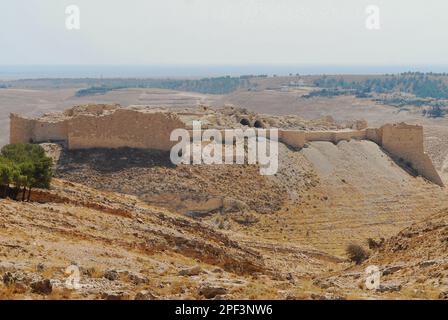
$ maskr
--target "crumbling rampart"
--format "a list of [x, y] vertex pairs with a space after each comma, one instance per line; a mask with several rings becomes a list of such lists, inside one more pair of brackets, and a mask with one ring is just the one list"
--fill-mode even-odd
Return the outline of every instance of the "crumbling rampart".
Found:
[[[131, 109], [99, 110], [93, 109], [86, 113], [54, 120], [36, 119], [27, 119], [11, 113], [10, 132], [10, 143], [27, 142], [65, 141], [70, 149], [103, 148], [113, 148], [126, 147], [169, 151], [176, 142], [170, 141], [170, 134], [175, 129], [189, 127], [175, 113], [158, 111], [154, 112], [144, 112]], [[413, 168], [418, 174], [443, 187], [443, 183], [428, 155], [424, 152], [423, 139], [423, 127], [416, 125], [401, 124], [388, 124], [378, 128], [367, 128], [360, 130], [338, 130], [316, 131], [294, 130], [279, 130], [279, 140], [292, 147], [299, 148], [304, 147], [306, 143], [316, 141], [326, 141], [337, 143], [341, 141], [354, 139], [363, 140], [371, 140], [380, 146], [398, 161]]]

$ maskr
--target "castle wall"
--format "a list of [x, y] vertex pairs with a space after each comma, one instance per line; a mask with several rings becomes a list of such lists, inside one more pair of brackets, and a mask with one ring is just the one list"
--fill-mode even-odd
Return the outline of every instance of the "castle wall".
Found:
[[34, 142], [57, 141], [67, 141], [68, 137], [68, 122], [66, 119], [65, 121], [53, 122], [35, 121], [34, 124], [33, 136], [32, 137]]
[[373, 141], [382, 147], [396, 159], [405, 163], [409, 163], [418, 174], [443, 187], [443, 182], [428, 155], [424, 152], [423, 127], [416, 125], [397, 124], [393, 125], [388, 124], [380, 128], [369, 128], [361, 130], [343, 131], [334, 132], [330, 131], [311, 131], [307, 132], [303, 131], [285, 130], [280, 130], [280, 141], [293, 147], [303, 147], [307, 142], [318, 141], [327, 141], [335, 143], [344, 140], [348, 141], [352, 139], [357, 139], [361, 140], [365, 139]]
[[[186, 128], [185, 124], [174, 114], [163, 112], [143, 112], [127, 109], [118, 109], [113, 112], [105, 114], [85, 114], [76, 116], [69, 119], [56, 122], [37, 120], [23, 118], [15, 114], [10, 115], [10, 143], [30, 142], [67, 141], [69, 149], [102, 148], [111, 148], [126, 147], [169, 151], [176, 141], [170, 141], [170, 134], [174, 129]], [[376, 143], [389, 152], [392, 157], [404, 163], [409, 163], [418, 174], [443, 187], [443, 182], [428, 155], [424, 152], [423, 133], [423, 128], [417, 125], [397, 124], [389, 124], [377, 129], [369, 128], [361, 130], [339, 131], [317, 131], [279, 130], [279, 140], [289, 146], [301, 148], [308, 142], [317, 141], [327, 141], [335, 143], [343, 140], [360, 139], [367, 139]], [[221, 130], [223, 138], [226, 135]]]
[[184, 123], [172, 114], [166, 113], [146, 113], [133, 110], [119, 109], [110, 114], [98, 116], [88, 115], [82, 115], [72, 118], [68, 124], [68, 145], [70, 149], [101, 148], [114, 148], [125, 147], [162, 150], [169, 151], [176, 142], [169, 141], [172, 130], [185, 127]]
[[319, 141], [326, 141], [336, 143], [343, 140], [348, 141], [352, 139], [360, 139], [358, 140], [366, 139], [366, 130], [361, 130], [341, 131], [337, 132], [331, 131], [309, 131], [287, 130], [280, 130], [279, 135], [280, 141], [293, 147], [298, 147], [300, 148], [304, 146], [306, 142]]
[[365, 130], [365, 135], [367, 140], [370, 140], [381, 146], [382, 144], [382, 129], [374, 128], [368, 128], [366, 129]]
[[381, 146], [393, 156], [399, 160], [407, 162], [416, 170], [418, 174], [443, 187], [444, 184], [429, 157], [424, 151], [423, 134], [423, 127], [417, 125], [397, 124], [391, 125], [389, 124], [381, 127], [382, 141]]
[[350, 131], [314, 131], [306, 132], [305, 137], [306, 141], [327, 141], [337, 143], [340, 141], [348, 141], [352, 139], [366, 139], [366, 134], [365, 130], [352, 130]]
[[11, 114], [10, 119], [10, 143], [22, 143], [37, 142], [60, 141], [67, 141], [68, 137], [67, 126], [67, 121], [51, 122], [42, 121], [24, 118], [14, 114]]
[[24, 118], [12, 113], [10, 116], [10, 143], [29, 143], [33, 138], [34, 124], [34, 120]]
[[279, 140], [288, 145], [295, 148], [301, 148], [305, 145], [306, 141], [306, 133], [305, 131], [285, 130], [279, 130]]

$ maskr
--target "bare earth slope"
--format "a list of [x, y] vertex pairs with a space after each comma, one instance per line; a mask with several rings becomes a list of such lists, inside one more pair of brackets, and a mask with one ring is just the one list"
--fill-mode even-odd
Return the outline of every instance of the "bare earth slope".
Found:
[[[297, 290], [292, 280], [337, 264], [339, 260], [318, 251], [297, 246], [279, 246], [275, 244], [251, 247], [231, 234], [213, 229], [205, 224], [145, 204], [134, 197], [98, 191], [73, 183], [55, 180], [50, 191], [34, 190], [31, 203], [0, 200], [0, 298], [95, 298], [110, 299], [157, 298], [161, 299], [212, 298], [218, 295], [228, 298], [285, 298], [287, 288], [294, 294]], [[65, 287], [66, 267], [76, 265], [80, 270], [80, 289], [70, 290]], [[48, 278], [53, 288], [48, 293], [38, 284]], [[289, 260], [295, 261], [296, 268], [286, 268]], [[310, 293], [303, 293], [303, 287], [300, 291], [308, 298]], [[253, 239], [256, 245], [262, 240]], [[272, 250], [279, 253], [272, 257]], [[305, 277], [306, 284], [311, 280]]]
[[[317, 279], [313, 282], [319, 286], [325, 288], [331, 287], [335, 290], [341, 290], [347, 293], [348, 297], [366, 298], [371, 297], [395, 299], [448, 299], [448, 220], [447, 209], [441, 211], [409, 226], [387, 240], [378, 248], [372, 251], [372, 256], [361, 265], [348, 268], [341, 272], [336, 272], [332, 275]], [[379, 290], [367, 290], [365, 283], [365, 269], [370, 266], [378, 267], [381, 273]]]
[[[0, 199], [0, 271], [3, 282], [0, 286], [0, 295], [5, 298], [88, 298], [125, 299], [158, 297], [162, 299], [209, 298], [218, 295], [231, 299], [236, 298], [342, 298], [397, 297], [409, 295], [413, 297], [434, 297], [442, 294], [446, 255], [445, 240], [447, 203], [445, 190], [419, 177], [414, 177], [396, 163], [374, 143], [366, 141], [351, 141], [338, 143], [314, 142], [299, 151], [280, 146], [280, 169], [276, 176], [268, 177], [260, 176], [256, 167], [226, 166], [204, 170], [199, 167], [174, 167], [166, 164], [162, 154], [133, 150], [91, 150], [88, 154], [62, 154], [57, 171], [59, 175], [99, 188], [125, 192], [130, 195], [95, 190], [76, 183], [55, 179], [51, 191], [35, 190], [30, 204]], [[354, 242], [363, 244], [368, 238], [393, 237], [362, 267], [352, 267], [343, 257], [346, 244]], [[369, 291], [362, 287], [364, 269], [370, 263], [386, 268], [385, 282], [398, 281], [402, 291], [386, 292]], [[66, 267], [74, 264], [80, 267], [82, 288], [70, 291], [65, 287]], [[32, 288], [43, 279], [49, 279], [54, 289], [49, 295]], [[183, 196], [175, 201], [168, 196], [183, 192]], [[221, 203], [202, 201], [221, 197]], [[423, 219], [429, 220], [410, 226]], [[187, 202], [191, 208], [182, 207]]]
[[301, 189], [299, 200], [295, 205], [287, 206], [274, 215], [265, 215], [261, 217], [258, 226], [262, 231], [266, 239], [311, 245], [332, 254], [343, 255], [347, 245], [351, 243], [365, 243], [367, 238], [387, 237], [391, 236], [412, 223], [448, 207], [448, 203], [445, 190], [419, 177], [414, 177], [396, 163], [374, 143], [367, 141], [340, 142], [336, 145], [328, 142], [312, 142], [298, 153], [303, 157], [302, 164], [307, 162], [312, 171], [307, 184]]
[[397, 164], [375, 143], [367, 141], [352, 141], [335, 144], [328, 142], [314, 142], [297, 152], [280, 144], [279, 172], [274, 176], [260, 176], [256, 166], [185, 166], [173, 167], [163, 162], [163, 155], [152, 152], [142, 153], [131, 150], [110, 150], [70, 151], [61, 157], [57, 171], [59, 177], [101, 189], [132, 194], [153, 205], [162, 206], [183, 215], [194, 216], [216, 228], [229, 230], [282, 243], [294, 243], [302, 245], [309, 245], [332, 254], [343, 256], [346, 245], [352, 242], [363, 242], [369, 237], [389, 237], [405, 227], [448, 206], [445, 190], [419, 177], [415, 177]]

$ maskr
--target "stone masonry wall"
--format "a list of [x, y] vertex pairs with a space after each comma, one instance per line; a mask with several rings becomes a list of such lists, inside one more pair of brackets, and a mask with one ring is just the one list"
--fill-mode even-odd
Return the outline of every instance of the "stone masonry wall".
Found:
[[27, 143], [32, 141], [34, 126], [34, 121], [29, 119], [23, 118], [16, 114], [11, 113], [10, 118], [10, 143], [14, 144], [15, 143]]
[[11, 114], [10, 119], [10, 143], [26, 143], [33, 142], [56, 141], [67, 141], [68, 137], [67, 126], [67, 121], [49, 122], [32, 119], [23, 118], [15, 114]]
[[412, 168], [416, 170], [418, 174], [443, 187], [443, 182], [440, 177], [428, 155], [424, 152], [423, 133], [423, 127], [416, 125], [409, 125], [402, 123], [393, 125], [388, 124], [380, 128], [382, 139], [382, 147], [392, 155], [400, 160], [411, 163]]
[[68, 128], [68, 145], [70, 149], [79, 149], [100, 147], [105, 148], [132, 147], [131, 148], [153, 149], [169, 151], [176, 142], [172, 142], [169, 140], [171, 131], [178, 128], [184, 128], [185, 124], [174, 115], [169, 113], [147, 113], [131, 110], [119, 109], [110, 114], [98, 116], [88, 115], [81, 115], [73, 118], [69, 121]]
[[[170, 135], [173, 130], [179, 128], [186, 128], [185, 123], [179, 120], [175, 114], [163, 112], [143, 112], [126, 109], [118, 109], [113, 112], [102, 115], [80, 115], [57, 122], [48, 122], [24, 118], [11, 113], [10, 134], [10, 143], [27, 142], [42, 142], [62, 140], [67, 142], [69, 149], [102, 148], [111, 148], [126, 147], [169, 151], [176, 142], [170, 141]], [[424, 152], [423, 135], [423, 127], [416, 125], [403, 124], [389, 124], [379, 128], [368, 128], [360, 130], [340, 131], [315, 131], [279, 130], [279, 141], [296, 148], [302, 148], [307, 142], [318, 141], [327, 141], [336, 143], [342, 140], [363, 139], [371, 140], [379, 145], [393, 157], [411, 165], [416, 170], [418, 174], [443, 187], [443, 182], [432, 163], [428, 155]]]

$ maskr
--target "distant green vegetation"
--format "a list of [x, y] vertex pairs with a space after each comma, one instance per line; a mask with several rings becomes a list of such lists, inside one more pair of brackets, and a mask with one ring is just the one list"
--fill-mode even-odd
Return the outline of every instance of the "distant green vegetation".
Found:
[[441, 107], [443, 106], [437, 105], [433, 105], [435, 106], [431, 106], [431, 108], [427, 110], [425, 108], [422, 112], [423, 115], [432, 118], [437, 118], [444, 117], [447, 112], [446, 110]]
[[420, 98], [448, 99], [448, 88], [446, 74], [424, 73], [415, 72], [415, 73], [408, 72], [397, 75], [387, 75], [373, 79], [367, 79], [359, 81], [347, 81], [342, 78], [333, 78], [323, 77], [314, 81], [314, 85], [321, 88], [332, 89], [334, 93], [338, 95], [342, 92], [348, 94], [354, 94], [364, 96], [371, 93], [388, 93], [399, 92], [412, 94]]
[[0, 154], [0, 198], [9, 197], [16, 200], [21, 190], [22, 192], [22, 201], [26, 200], [26, 192], [28, 188], [28, 195], [27, 199], [29, 200], [32, 188], [49, 188], [52, 176], [52, 162], [51, 158], [47, 157], [42, 147], [38, 145], [20, 143], [16, 144], [8, 145], [2, 148]]
[[202, 93], [209, 94], [226, 94], [248, 86], [251, 75], [245, 75], [247, 76], [235, 77], [228, 76], [224, 77], [206, 78], [195, 80], [167, 79], [109, 79], [101, 80], [102, 84], [100, 85], [94, 85], [88, 88], [77, 91], [76, 96], [80, 97], [98, 94], [104, 94], [110, 91], [125, 88], [155, 88], [176, 90]]
[[303, 96], [304, 98], [321, 97], [331, 97], [345, 95], [349, 93], [346, 91], [336, 89], [332, 88], [327, 88], [329, 89], [325, 89], [312, 91], [309, 93]]
[[98, 86], [94, 86], [92, 87], [78, 90], [75, 95], [78, 97], [89, 96], [99, 94], [105, 94], [110, 91], [120, 89], [123, 87], [108, 87], [104, 86], [96, 87]]

